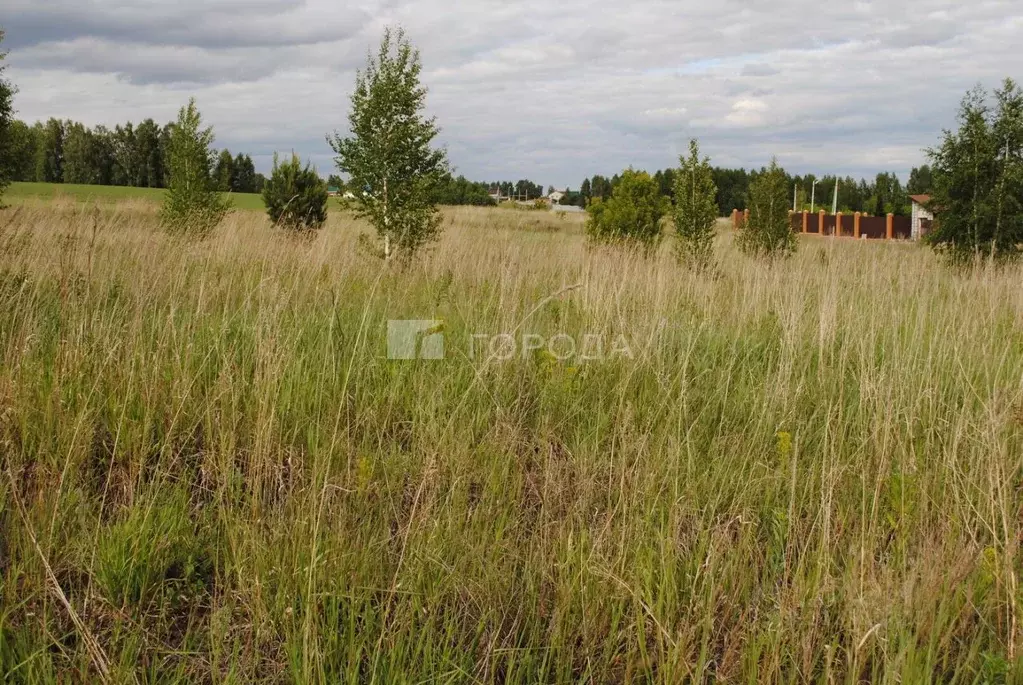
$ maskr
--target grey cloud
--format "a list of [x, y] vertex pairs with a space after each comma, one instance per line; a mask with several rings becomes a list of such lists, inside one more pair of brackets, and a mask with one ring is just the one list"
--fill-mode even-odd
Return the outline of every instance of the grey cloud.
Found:
[[[77, 39], [73, 41], [49, 45], [43, 49], [32, 48], [19, 55], [16, 64], [27, 64], [38, 69], [60, 69], [68, 66], [75, 71], [97, 73], [113, 73], [133, 84], [205, 84], [228, 81], [249, 81], [261, 78], [273, 72], [280, 64], [272, 53], [249, 48], [211, 51], [196, 47], [178, 48], [132, 44], [119, 46], [110, 42], [91, 39]], [[132, 57], [130, 65], [124, 62], [124, 52], [130, 52]]]
[[294, 46], [347, 39], [356, 34], [370, 19], [365, 12], [355, 9], [329, 11], [299, 0], [230, 0], [211, 3], [194, 0], [160, 3], [125, 0], [110, 2], [81, 2], [69, 0], [10, 0], [8, 17], [4, 22], [8, 46], [14, 49], [85, 38], [161, 46], [184, 46], [209, 48]]
[[528, 176], [546, 184], [577, 186], [583, 176], [614, 173], [629, 165], [654, 170], [674, 163], [691, 135], [718, 164], [761, 166], [774, 154], [795, 172], [873, 174], [886, 168], [905, 174], [952, 121], [961, 93], [978, 81], [991, 86], [1008, 74], [1020, 78], [1017, 46], [1023, 42], [1023, 8], [1017, 0], [982, 0], [969, 4], [946, 0], [863, 0], [824, 8], [817, 0], [638, 0], [626, 4], [597, 0], [449, 3], [436, 0], [366, 0], [357, 7], [319, 0], [233, 0], [215, 3], [186, 0], [170, 5], [128, 0], [93, 2], [7, 0], [15, 4], [7, 19], [10, 75], [22, 87], [16, 104], [25, 118], [59, 116], [109, 124], [149, 116], [168, 118], [188, 94], [196, 94], [207, 120], [216, 126], [219, 143], [250, 152], [265, 169], [273, 150], [300, 152], [326, 171], [331, 155], [321, 135], [344, 125], [353, 74], [386, 25], [403, 24], [422, 53], [430, 113], [437, 115], [453, 164], [465, 175], [479, 179]]
[[760, 63], [756, 63], [754, 64], [748, 64], [743, 67], [741, 74], [744, 77], [748, 77], [753, 78], [758, 77], [773, 76], [779, 73], [778, 69], [769, 65]]

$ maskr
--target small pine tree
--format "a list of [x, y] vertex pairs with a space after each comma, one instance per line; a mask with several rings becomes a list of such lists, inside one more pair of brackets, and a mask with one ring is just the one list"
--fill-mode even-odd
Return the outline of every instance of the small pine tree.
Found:
[[698, 141], [690, 140], [690, 157], [680, 157], [680, 169], [674, 175], [674, 193], [675, 197], [674, 220], [678, 239], [676, 250], [680, 260], [698, 269], [706, 269], [711, 265], [713, 258], [713, 247], [718, 211], [716, 199], [717, 189], [713, 179], [713, 172], [707, 157], [700, 159]]
[[293, 231], [306, 231], [321, 228], [327, 217], [327, 186], [315, 171], [308, 164], [303, 168], [297, 155], [292, 154], [289, 160], [280, 164], [275, 153], [272, 175], [263, 188], [262, 195], [270, 219], [274, 224]]
[[214, 135], [212, 127], [202, 128], [201, 116], [193, 99], [189, 99], [188, 105], [180, 109], [178, 119], [172, 130], [168, 143], [168, 156], [167, 163], [169, 180], [168, 189], [161, 212], [161, 220], [168, 231], [195, 237], [205, 237], [220, 223], [230, 208], [230, 201], [219, 195], [211, 172], [215, 157], [211, 149]]
[[788, 255], [795, 251], [798, 242], [789, 217], [790, 201], [787, 178], [784, 172], [778, 165], [776, 160], [772, 159], [770, 166], [751, 183], [749, 193], [749, 220], [744, 223], [737, 239], [739, 247], [747, 254], [771, 257]]
[[423, 245], [437, 238], [440, 227], [440, 217], [434, 201], [435, 189], [448, 171], [445, 150], [432, 148], [432, 144], [439, 131], [434, 119], [423, 116], [427, 91], [420, 81], [422, 68], [419, 54], [400, 29], [395, 36], [389, 28], [384, 35], [376, 58], [370, 57], [365, 70], [358, 72], [349, 115], [350, 137], [342, 138], [337, 132], [328, 141], [337, 155], [336, 162], [338, 169], [350, 177], [349, 187], [359, 196], [354, 208], [357, 215], [368, 218], [384, 242], [384, 255], [389, 259], [393, 248], [407, 258]]
[[658, 245], [662, 235], [661, 221], [667, 210], [667, 202], [661, 194], [655, 181], [648, 173], [628, 169], [622, 173], [609, 199], [602, 201], [596, 199], [590, 204], [587, 231], [593, 241], [607, 243], [630, 243], [640, 245], [651, 251]]

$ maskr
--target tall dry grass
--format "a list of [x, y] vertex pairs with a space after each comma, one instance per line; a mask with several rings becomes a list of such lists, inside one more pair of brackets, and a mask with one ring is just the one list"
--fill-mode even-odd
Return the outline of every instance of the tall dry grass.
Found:
[[[615, 250], [587, 250], [578, 217], [468, 209], [447, 211], [443, 240], [409, 269], [387, 267], [359, 250], [359, 225], [337, 214], [315, 241], [294, 241], [272, 231], [259, 214], [236, 213], [208, 242], [188, 243], [160, 233], [149, 207], [28, 206], [0, 213], [0, 671], [8, 682], [683, 682], [1011, 681], [1020, 677], [1020, 461], [1023, 438], [1023, 297], [1020, 268], [969, 274], [948, 271], [918, 246], [809, 239], [794, 259], [768, 264], [744, 259], [721, 234], [716, 276], [687, 274], [664, 251], [653, 260]], [[526, 353], [507, 361], [468, 351], [472, 333], [625, 337], [631, 354], [589, 361]], [[393, 362], [384, 353], [388, 319], [443, 319], [446, 359]]]

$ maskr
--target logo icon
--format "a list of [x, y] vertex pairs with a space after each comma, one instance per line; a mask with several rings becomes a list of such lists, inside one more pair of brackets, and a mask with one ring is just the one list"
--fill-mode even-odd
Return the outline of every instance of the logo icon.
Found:
[[444, 350], [443, 321], [437, 320], [389, 320], [387, 328], [387, 358], [395, 360], [413, 360], [418, 359], [435, 360], [444, 358]]

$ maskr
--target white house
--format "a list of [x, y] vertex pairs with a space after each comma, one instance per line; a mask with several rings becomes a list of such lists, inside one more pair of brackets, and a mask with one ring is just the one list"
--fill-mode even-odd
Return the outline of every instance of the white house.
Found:
[[565, 191], [558, 191], [556, 190], [548, 195], [548, 198], [552, 204], [558, 204], [565, 197], [566, 193]]
[[911, 225], [911, 235], [914, 240], [920, 239], [924, 235], [930, 230], [934, 217], [932, 212], [926, 208], [931, 199], [929, 195], [912, 195], [910, 198], [912, 202]]

